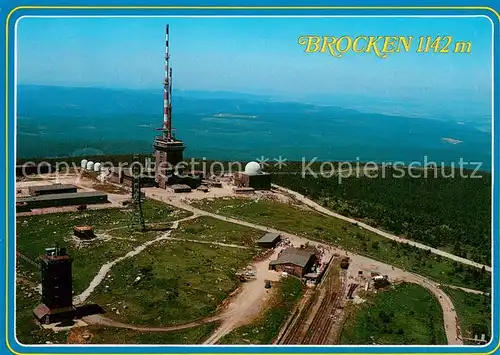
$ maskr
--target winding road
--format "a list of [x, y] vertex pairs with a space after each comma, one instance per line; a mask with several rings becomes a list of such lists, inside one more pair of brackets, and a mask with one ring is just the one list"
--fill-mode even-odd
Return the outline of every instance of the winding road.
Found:
[[272, 187], [277, 190], [292, 197], [320, 213], [355, 224], [364, 229], [368, 230], [381, 236], [399, 243], [403, 243], [425, 250], [430, 250], [430, 252], [461, 263], [479, 268], [484, 268], [491, 273], [491, 267], [489, 266], [478, 263], [435, 248], [430, 247], [421, 243], [406, 239], [386, 232], [359, 221], [334, 212], [325, 208], [303, 195], [294, 191], [272, 183]]
[[[447, 339], [449, 345], [462, 345], [463, 341], [461, 340], [460, 329], [457, 322], [458, 318], [451, 299], [441, 288], [439, 284], [422, 276], [414, 274], [381, 262], [370, 259], [360, 255], [354, 254], [349, 252], [349, 257], [359, 260], [364, 260], [369, 263], [376, 264], [381, 268], [384, 269], [386, 274], [397, 275], [398, 280], [416, 283], [427, 289], [436, 296], [443, 311], [444, 326]], [[175, 207], [190, 211], [196, 215], [209, 216], [213, 218], [268, 232], [278, 233], [292, 241], [302, 240], [307, 241], [305, 238], [289, 233], [272, 228], [232, 218], [219, 215], [196, 208], [175, 198], [164, 198], [151, 190], [145, 189], [146, 196], [155, 199], [165, 202]], [[232, 329], [224, 329], [226, 335]], [[391, 237], [398, 238], [406, 242], [408, 241], [401, 238], [393, 236]], [[310, 242], [313, 244], [322, 244], [315, 242]], [[381, 233], [386, 233], [378, 230], [376, 230]], [[304, 197], [305, 200], [311, 201]], [[359, 222], [352, 220], [353, 221], [359, 224]], [[346, 220], [344, 216], [341, 218]]]
[[[321, 244], [296, 235], [273, 228], [201, 210], [183, 201], [177, 196], [168, 195], [163, 191], [152, 188], [143, 189], [147, 197], [161, 201], [178, 208], [192, 212], [192, 216], [173, 222], [172, 230], [155, 239], [145, 243], [123, 256], [102, 266], [99, 272], [85, 291], [81, 294], [75, 297], [75, 303], [83, 303], [103, 280], [113, 265], [125, 259], [138, 254], [148, 246], [165, 239], [178, 240], [170, 236], [171, 231], [179, 226], [180, 222], [202, 216], [207, 216], [220, 220], [267, 232], [279, 233], [297, 245], [301, 243]], [[436, 297], [443, 311], [444, 326], [448, 344], [453, 345], [459, 345], [463, 344], [460, 334], [460, 329], [458, 325], [458, 318], [451, 299], [441, 288], [439, 284], [424, 277], [360, 255], [348, 252], [349, 257], [355, 262], [376, 265], [377, 269], [397, 280], [416, 283], [427, 289]], [[141, 331], [173, 331], [197, 326], [217, 321], [222, 321], [221, 325], [207, 341], [213, 345], [220, 338], [242, 324], [231, 320], [241, 315], [235, 311], [233, 307], [229, 307], [219, 314], [184, 324], [172, 326], [158, 327], [140, 326], [118, 322], [98, 315], [85, 318], [90, 323], [118, 327]], [[420, 243], [411, 241], [385, 232], [353, 219], [341, 215], [326, 209], [301, 194], [273, 184], [274, 189], [292, 197], [320, 213], [352, 223], [377, 234], [400, 243], [407, 243], [421, 249], [430, 250], [434, 253], [465, 264], [481, 268], [484, 266], [486, 270], [491, 271], [490, 267], [429, 247]], [[246, 298], [244, 289], [237, 297], [238, 298]], [[459, 288], [467, 292], [482, 293], [479, 291]], [[346, 252], [338, 248], [341, 253]]]

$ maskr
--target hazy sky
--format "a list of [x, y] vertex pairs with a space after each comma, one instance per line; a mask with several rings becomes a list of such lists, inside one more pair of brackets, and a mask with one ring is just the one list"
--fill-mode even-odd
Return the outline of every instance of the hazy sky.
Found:
[[[491, 94], [491, 24], [487, 18], [63, 18], [24, 18], [18, 22], [18, 84], [27, 84], [129, 88], [161, 88], [163, 73], [164, 25], [170, 23], [171, 59], [175, 89], [224, 90], [254, 93], [313, 94], [352, 94], [383, 93], [388, 96], [413, 95], [451, 95], [455, 93], [485, 97]], [[297, 42], [299, 35], [314, 35], [349, 36], [368, 35], [426, 36], [451, 35], [455, 41], [472, 41], [472, 52], [468, 54], [424, 54], [412, 52], [389, 54], [388, 59], [381, 59], [372, 54], [347, 53], [343, 58], [334, 58], [327, 54], [307, 54]]]

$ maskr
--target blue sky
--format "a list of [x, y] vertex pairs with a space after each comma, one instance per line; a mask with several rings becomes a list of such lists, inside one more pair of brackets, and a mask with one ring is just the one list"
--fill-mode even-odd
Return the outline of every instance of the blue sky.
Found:
[[[192, 90], [218, 90], [268, 94], [277, 93], [288, 95], [384, 95], [388, 97], [420, 97], [437, 99], [455, 97], [490, 101], [491, 92], [491, 24], [487, 18], [64, 18], [24, 18], [18, 22], [18, 84], [27, 84], [124, 88], [160, 88], [163, 74], [164, 27], [167, 22], [171, 27], [171, 57], [175, 89]], [[432, 54], [402, 53], [390, 54], [386, 60], [370, 54], [347, 53], [343, 58], [334, 58], [326, 54], [306, 54], [296, 41], [299, 36], [308, 34], [339, 36], [373, 35], [424, 36], [451, 35], [453, 40], [472, 41], [472, 52], [468, 54]]]

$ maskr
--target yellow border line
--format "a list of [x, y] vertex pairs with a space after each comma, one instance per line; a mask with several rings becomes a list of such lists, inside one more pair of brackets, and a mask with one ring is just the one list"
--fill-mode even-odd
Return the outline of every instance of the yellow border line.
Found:
[[[456, 7], [448, 6], [426, 6], [422, 7], [416, 6], [360, 6], [358, 7], [352, 6], [254, 6], [149, 6], [20, 6], [11, 10], [6, 18], [5, 33], [6, 42], [5, 47], [5, 56], [6, 76], [5, 93], [6, 103], [5, 107], [6, 121], [5, 144], [6, 153], [5, 156], [7, 165], [9, 156], [8, 147], [9, 99], [8, 95], [9, 81], [8, 51], [9, 47], [9, 25], [10, 19], [13, 13], [19, 10], [30, 9], [55, 9], [96, 10], [94, 9], [107, 10], [111, 9], [118, 10], [131, 10], [135, 9], [150, 10], [255, 10], [480, 10], [492, 12], [500, 22], [500, 15], [495, 9], [485, 6], [460, 6]], [[6, 302], [6, 343], [7, 347], [13, 354], [20, 355], [46, 355], [49, 353], [20, 353], [15, 351], [10, 345], [8, 337], [8, 257], [9, 221], [7, 213], [5, 241], [6, 239]], [[7, 212], [9, 208], [8, 186], [9, 178], [8, 166], [6, 165], [5, 174], [7, 186], [5, 207]], [[462, 353], [469, 355], [489, 355], [495, 353], [500, 347], [500, 341], [494, 350], [484, 353]], [[110, 353], [91, 353], [98, 355], [106, 355]], [[335, 353], [341, 355], [351, 355], [351, 353]], [[437, 355], [442, 353], [426, 353], [429, 355]], [[127, 355], [132, 353], [117, 354], [115, 355]], [[407, 353], [398, 353], [394, 352], [393, 354], [409, 354]], [[73, 355], [61, 353], [57, 355]], [[359, 354], [373, 354], [371, 353], [356, 353]]]

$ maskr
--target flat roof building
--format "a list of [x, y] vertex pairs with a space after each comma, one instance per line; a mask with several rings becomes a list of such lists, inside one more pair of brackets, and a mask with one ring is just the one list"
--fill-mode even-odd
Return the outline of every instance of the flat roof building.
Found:
[[46, 174], [51, 173], [55, 170], [53, 166], [49, 164], [45, 163], [38, 164], [32, 163], [26, 163], [22, 164], [16, 165], [16, 177], [20, 177], [25, 176], [37, 174]]
[[54, 184], [52, 185], [41, 185], [33, 186], [29, 187], [29, 194], [32, 196], [36, 196], [53, 194], [72, 193], [77, 193], [77, 187], [73, 185], [67, 184]]
[[237, 194], [253, 194], [255, 191], [255, 189], [250, 187], [234, 187], [233, 190], [234, 193]]
[[189, 185], [181, 184], [173, 184], [175, 185], [171, 185], [170, 187], [175, 193], [190, 192], [191, 192], [191, 188]]
[[274, 248], [281, 240], [281, 235], [278, 233], [267, 233], [261, 238], [256, 242], [258, 246], [266, 248]]
[[109, 202], [107, 198], [107, 194], [99, 191], [93, 191], [91, 192], [87, 192], [67, 193], [35, 196], [23, 197], [18, 197], [16, 203], [25, 203], [27, 204], [26, 208], [32, 209], [37, 208], [58, 207], [87, 204], [100, 204]]

